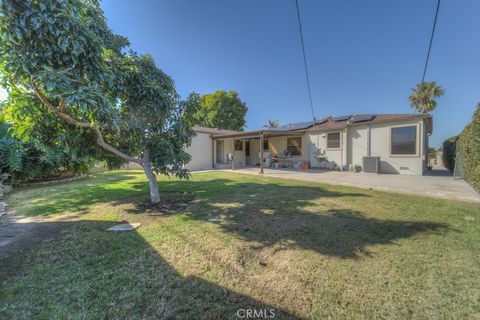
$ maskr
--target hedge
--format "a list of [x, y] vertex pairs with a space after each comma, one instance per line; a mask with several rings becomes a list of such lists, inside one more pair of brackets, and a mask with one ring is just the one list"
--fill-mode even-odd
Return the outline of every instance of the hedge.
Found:
[[457, 149], [461, 158], [465, 181], [466, 179], [471, 185], [480, 190], [480, 104], [479, 104], [473, 116], [471, 123], [466, 126], [460, 135], [457, 144]]
[[443, 142], [443, 160], [445, 167], [452, 171], [454, 170], [455, 159], [456, 155], [457, 143], [459, 136], [454, 136], [449, 138]]

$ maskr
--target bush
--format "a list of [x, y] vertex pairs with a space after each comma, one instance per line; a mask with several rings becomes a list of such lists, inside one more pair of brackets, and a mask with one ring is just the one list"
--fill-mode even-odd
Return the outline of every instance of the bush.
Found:
[[451, 171], [453, 171], [455, 162], [457, 143], [459, 136], [455, 136], [449, 138], [443, 142], [443, 160], [445, 167]]
[[32, 140], [28, 141], [23, 141], [15, 137], [10, 134], [10, 125], [5, 123], [0, 122], [0, 173], [7, 173], [11, 175], [13, 184], [42, 180], [46, 180], [67, 175], [72, 175], [86, 172], [92, 167], [94, 163], [90, 158], [82, 157], [73, 157], [61, 147], [49, 147], [37, 141]]
[[462, 166], [465, 180], [469, 182], [473, 186], [478, 189], [480, 189], [480, 104], [479, 104], [472, 118], [472, 122], [465, 127], [461, 134], [457, 144], [457, 149], [462, 160]]

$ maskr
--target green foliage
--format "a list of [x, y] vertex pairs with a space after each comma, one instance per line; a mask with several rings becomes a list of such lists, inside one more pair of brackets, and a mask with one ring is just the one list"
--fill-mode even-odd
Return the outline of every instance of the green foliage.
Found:
[[190, 101], [195, 102], [196, 109], [192, 116], [191, 123], [195, 125], [214, 128], [233, 130], [243, 131], [246, 124], [245, 116], [248, 109], [245, 103], [240, 100], [237, 92], [233, 91], [228, 92], [220, 90], [210, 94], [200, 95], [192, 93], [189, 98]]
[[427, 113], [434, 110], [437, 104], [436, 98], [443, 96], [445, 91], [442, 87], [437, 85], [435, 81], [431, 82], [423, 82], [417, 85], [416, 89], [412, 89], [412, 93], [409, 99], [412, 108], [419, 112], [423, 113]]
[[459, 136], [454, 136], [449, 138], [443, 142], [443, 162], [446, 168], [450, 170], [451, 171], [453, 171], [455, 163], [457, 144], [457, 143]]
[[84, 173], [94, 165], [93, 159], [89, 157], [79, 157], [77, 153], [66, 152], [60, 144], [56, 147], [49, 147], [36, 140], [22, 141], [11, 135], [11, 126], [5, 123], [0, 123], [0, 173], [11, 173], [14, 184], [35, 180], [47, 179], [59, 176], [63, 174], [73, 174]]
[[[151, 55], [139, 56], [135, 52], [126, 50], [129, 43], [126, 38], [116, 35], [108, 28], [98, 1], [94, 0], [57, 0], [45, 1], [1, 0], [0, 5], [0, 35], [2, 42], [0, 49], [0, 85], [9, 89], [9, 97], [5, 107], [6, 119], [13, 124], [13, 134], [24, 141], [29, 141], [32, 137], [47, 144], [53, 143], [62, 145], [62, 150], [69, 150], [73, 158], [78, 150], [106, 163], [112, 168], [133, 160], [152, 167], [155, 172], [187, 178], [189, 172], [182, 167], [191, 158], [182, 150], [190, 144], [193, 134], [186, 116], [193, 104], [180, 101], [171, 78], [157, 68]], [[151, 154], [146, 160], [144, 154]]]
[[436, 158], [436, 156], [437, 152], [435, 148], [430, 147], [428, 153], [428, 157], [431, 159]]
[[464, 178], [477, 189], [480, 189], [480, 104], [479, 104], [472, 118], [472, 122], [467, 125], [462, 132], [458, 140], [457, 148], [462, 160], [462, 166], [464, 174]]

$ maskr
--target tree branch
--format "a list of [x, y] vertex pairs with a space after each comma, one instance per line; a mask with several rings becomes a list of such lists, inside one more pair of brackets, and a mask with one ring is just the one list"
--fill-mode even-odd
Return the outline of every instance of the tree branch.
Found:
[[78, 121], [67, 114], [63, 112], [65, 106], [65, 102], [63, 99], [60, 103], [58, 107], [54, 106], [37, 88], [33, 88], [35, 95], [40, 99], [42, 103], [46, 106], [62, 119], [71, 125], [83, 128], [88, 128], [94, 131], [97, 137], [97, 144], [104, 149], [128, 161], [131, 161], [143, 165], [142, 159], [130, 156], [117, 149], [105, 142], [102, 134], [100, 130], [96, 126], [89, 122]]

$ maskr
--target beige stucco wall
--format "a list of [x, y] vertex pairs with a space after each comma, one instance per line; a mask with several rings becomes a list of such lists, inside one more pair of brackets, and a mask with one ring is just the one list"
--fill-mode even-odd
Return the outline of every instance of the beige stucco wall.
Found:
[[186, 149], [186, 152], [190, 154], [192, 158], [190, 162], [184, 166], [191, 171], [199, 170], [210, 169], [212, 168], [212, 141], [209, 133], [199, 133], [198, 131], [197, 136], [193, 137], [191, 146]]
[[[234, 152], [234, 164], [237, 165], [242, 166], [246, 164], [245, 147], [245, 141], [242, 140], [242, 150], [233, 150], [233, 140], [231, 139], [225, 139], [224, 142], [223, 158], [225, 162], [227, 158], [227, 155], [233, 152]], [[216, 155], [216, 151], [215, 149], [215, 153]], [[215, 161], [217, 160], [215, 157]]]
[[[321, 132], [314, 132], [307, 134], [308, 139], [311, 145], [309, 162], [312, 167], [319, 167], [320, 165], [317, 160], [317, 156], [326, 158], [330, 162], [335, 162], [338, 166], [345, 165], [347, 160], [347, 154], [346, 150], [345, 143], [347, 136], [345, 130], [333, 130], [335, 131]], [[332, 133], [336, 132], [340, 132], [340, 148], [330, 149], [327, 148], [327, 133]]]
[[[395, 173], [415, 175], [422, 175], [425, 156], [425, 136], [423, 133], [423, 120], [409, 120], [392, 123], [380, 124], [371, 127], [371, 156], [380, 156], [380, 173]], [[317, 132], [313, 132], [307, 134], [311, 144], [310, 161], [312, 167], [320, 167], [316, 159], [320, 149], [325, 151], [320, 156], [336, 163], [337, 165], [346, 167], [350, 164], [363, 166], [363, 157], [367, 156], [368, 144], [368, 130], [366, 125], [361, 126], [351, 126], [344, 130], [339, 131]], [[417, 125], [417, 145], [418, 155], [406, 156], [394, 156], [390, 155], [390, 131], [392, 127], [401, 126], [405, 125]], [[339, 149], [327, 149], [327, 132], [341, 132], [341, 143]]]
[[260, 149], [260, 139], [249, 139], [250, 143], [250, 156], [246, 157], [246, 163], [249, 165], [255, 165], [260, 163], [259, 155]]
[[[423, 172], [423, 160], [425, 159], [424, 148], [423, 120], [408, 120], [410, 121], [395, 122], [395, 123], [372, 126], [371, 129], [371, 156], [380, 156], [380, 169], [382, 173], [395, 173], [415, 175], [421, 175]], [[418, 155], [413, 156], [394, 156], [390, 155], [390, 142], [391, 128], [404, 125], [417, 125], [417, 147]]]
[[269, 147], [269, 151], [272, 156], [278, 155], [282, 156], [284, 151], [287, 149], [287, 138], [292, 137], [297, 137], [301, 136], [302, 140], [301, 155], [297, 156], [290, 156], [293, 158], [298, 158], [298, 160], [310, 161], [310, 141], [307, 135], [304, 134], [302, 135], [282, 136], [278, 137], [268, 138]]
[[[379, 156], [381, 161], [380, 168], [381, 173], [394, 173], [420, 175], [424, 172], [426, 140], [423, 128], [423, 120], [408, 120], [393, 123], [379, 124], [370, 127], [371, 133], [371, 156]], [[301, 135], [293, 135], [289, 137], [302, 136], [302, 155], [294, 156], [300, 160], [309, 161], [312, 167], [319, 167], [317, 156], [324, 157], [340, 166], [346, 167], [350, 164], [363, 166], [363, 156], [367, 156], [368, 144], [368, 128], [366, 125], [352, 126], [342, 130], [328, 131], [341, 133], [340, 149], [327, 149], [327, 132], [311, 132]], [[417, 124], [417, 146], [418, 154], [413, 156], [390, 156], [390, 137], [391, 127]], [[212, 167], [212, 152], [215, 152], [216, 161], [216, 150], [212, 150], [212, 141], [209, 134], [198, 133], [187, 150], [192, 156], [192, 160], [186, 167], [191, 170], [207, 169]], [[247, 158], [245, 152], [245, 140], [241, 139], [242, 143], [242, 150], [233, 151], [233, 139], [224, 139], [224, 160], [227, 154], [234, 152], [234, 164], [239, 167], [248, 164], [255, 164], [259, 162], [258, 156], [259, 150], [259, 139], [250, 139], [250, 156], [247, 164]], [[269, 152], [273, 155], [282, 155], [287, 148], [287, 136], [268, 138]], [[324, 154], [319, 154], [319, 150], [323, 150]]]
[[347, 133], [348, 149], [348, 153], [347, 164], [351, 164], [361, 166], [363, 165], [363, 157], [368, 156], [368, 130], [367, 126], [355, 126], [349, 128]]

